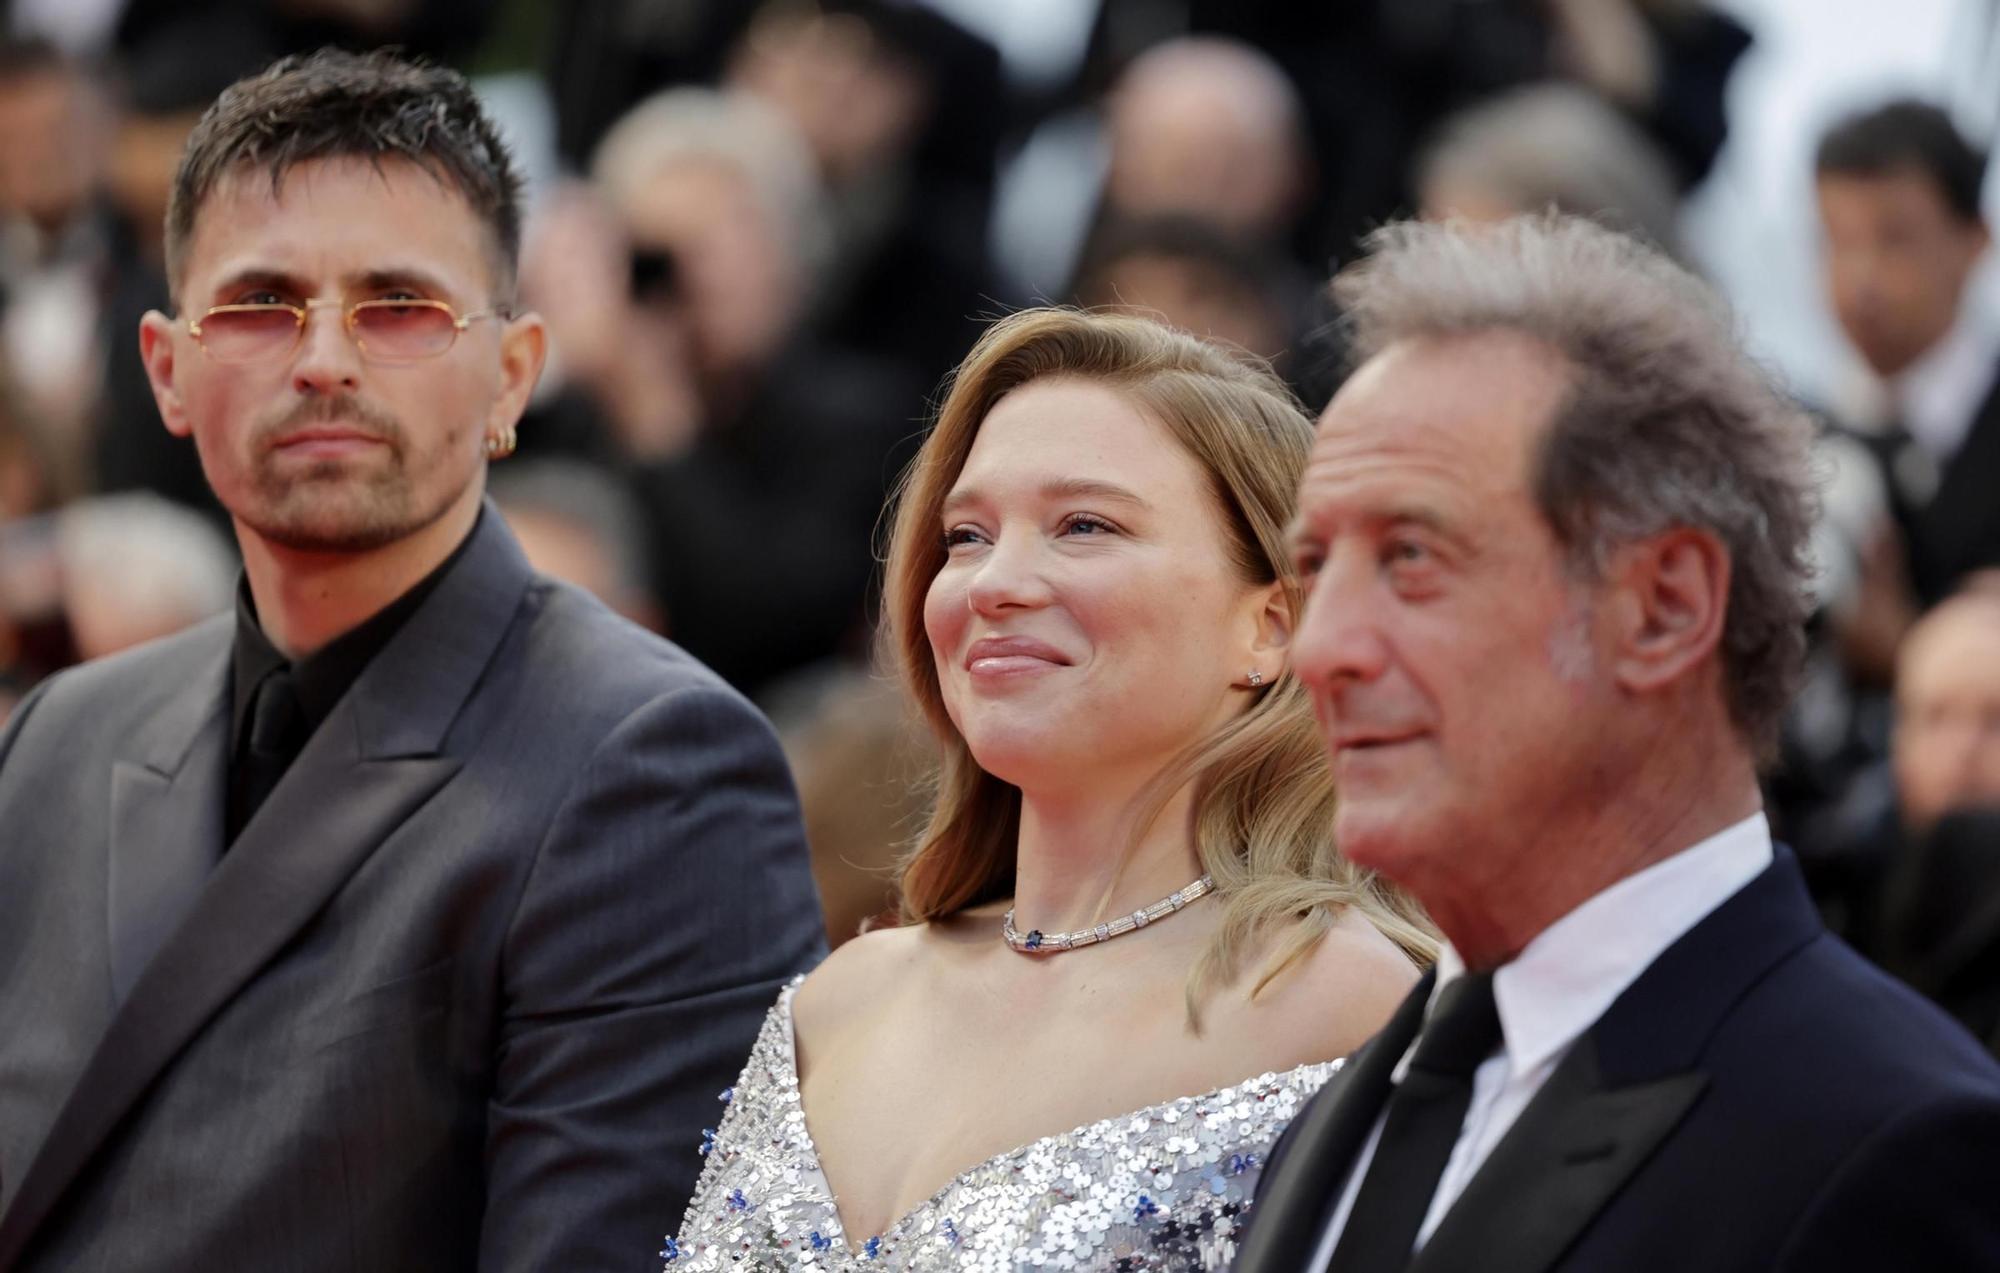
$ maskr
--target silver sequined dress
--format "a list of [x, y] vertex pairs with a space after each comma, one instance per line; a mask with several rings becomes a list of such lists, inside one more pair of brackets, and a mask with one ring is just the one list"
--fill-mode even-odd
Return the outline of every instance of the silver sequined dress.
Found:
[[666, 1273], [721, 1269], [908, 1270], [1207, 1270], [1226, 1267], [1268, 1150], [1293, 1115], [1341, 1064], [1336, 1061], [1261, 1076], [1209, 1093], [1176, 1099], [1029, 1143], [963, 1172], [881, 1234], [850, 1236], [844, 1231], [801, 1110], [791, 1012], [795, 982], [774, 1004], [737, 1086], [724, 1093], [719, 1128], [704, 1134], [705, 1165], [680, 1233], [662, 1249]]

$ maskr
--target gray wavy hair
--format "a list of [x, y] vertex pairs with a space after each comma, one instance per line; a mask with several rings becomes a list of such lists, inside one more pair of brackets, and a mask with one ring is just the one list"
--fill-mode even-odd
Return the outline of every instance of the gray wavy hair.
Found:
[[1731, 577], [1721, 655], [1731, 720], [1755, 752], [1768, 760], [1799, 674], [1810, 602], [1809, 538], [1817, 515], [1809, 420], [1742, 347], [1732, 313], [1712, 288], [1653, 248], [1582, 218], [1546, 213], [1481, 227], [1399, 221], [1371, 234], [1368, 254], [1333, 282], [1357, 363], [1402, 340], [1501, 329], [1524, 333], [1560, 353], [1572, 369], [1571, 385], [1541, 441], [1533, 482], [1538, 503], [1582, 578], [1596, 580], [1615, 547], [1673, 527], [1699, 528], [1719, 537], [1729, 552]]

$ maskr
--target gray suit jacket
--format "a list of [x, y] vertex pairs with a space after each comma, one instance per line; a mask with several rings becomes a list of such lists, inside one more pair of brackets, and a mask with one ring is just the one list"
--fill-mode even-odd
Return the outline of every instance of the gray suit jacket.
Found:
[[221, 852], [232, 619], [53, 678], [24, 701], [0, 744], [0, 1271], [640, 1270], [677, 1223], [699, 1167], [698, 1146], [781, 984], [822, 954], [822, 932], [789, 778], [769, 727], [742, 698], [676, 648], [624, 622], [578, 591], [535, 576], [490, 507], [465, 553], [340, 702], [169, 932], [147, 932], [142, 901], [173, 876], [174, 854]]

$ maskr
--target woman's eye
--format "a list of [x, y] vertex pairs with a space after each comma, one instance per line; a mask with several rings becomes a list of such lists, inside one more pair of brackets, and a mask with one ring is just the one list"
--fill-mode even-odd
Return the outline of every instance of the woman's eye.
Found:
[[1088, 514], [1074, 514], [1064, 520], [1061, 527], [1061, 532], [1066, 535], [1094, 535], [1114, 532], [1115, 528], [1110, 523]]
[[240, 296], [231, 303], [245, 305], [278, 305], [287, 303], [286, 299], [270, 289], [256, 289]]
[[947, 552], [954, 548], [964, 545], [979, 542], [981, 537], [977, 531], [970, 527], [959, 526], [946, 529], [942, 535], [942, 543]]

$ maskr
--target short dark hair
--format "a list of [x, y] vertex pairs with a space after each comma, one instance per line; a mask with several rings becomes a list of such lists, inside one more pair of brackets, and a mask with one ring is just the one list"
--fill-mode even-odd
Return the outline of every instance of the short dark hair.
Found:
[[263, 169], [276, 190], [294, 165], [327, 158], [406, 159], [459, 192], [492, 234], [497, 289], [505, 300], [511, 294], [519, 247], [521, 181], [506, 146], [466, 79], [450, 69], [409, 61], [382, 50], [360, 54], [324, 48], [311, 54], [290, 56], [224, 90], [196, 124], [180, 163], [168, 206], [165, 244], [169, 277], [177, 292], [186, 250], [200, 205], [226, 177], [245, 169]]
[[1820, 141], [1815, 160], [1815, 174], [1878, 177], [1900, 169], [1916, 169], [1933, 182], [1951, 210], [1964, 221], [1981, 220], [1981, 197], [1987, 158], [1968, 141], [1941, 108], [1907, 97], [1848, 117], [1831, 128]]

